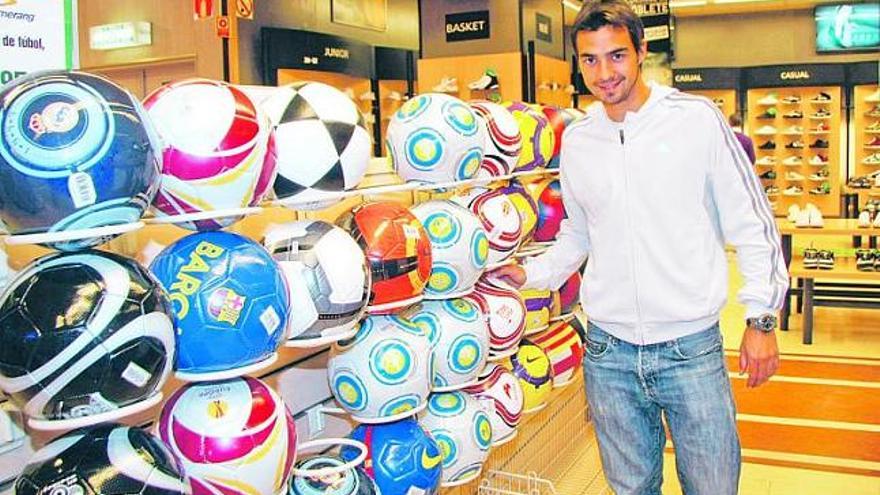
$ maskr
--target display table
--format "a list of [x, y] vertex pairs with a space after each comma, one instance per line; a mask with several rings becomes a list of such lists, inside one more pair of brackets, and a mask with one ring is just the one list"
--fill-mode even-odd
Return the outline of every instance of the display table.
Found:
[[[880, 272], [857, 271], [854, 258], [836, 258], [834, 268], [830, 270], [804, 268], [801, 256], [792, 256], [793, 237], [797, 235], [872, 237], [880, 236], [880, 228], [859, 228], [857, 219], [825, 219], [823, 228], [797, 227], [791, 222], [781, 218], [777, 222], [780, 231], [784, 256], [790, 277], [796, 281], [796, 286], [791, 286], [783, 305], [780, 325], [782, 330], [788, 330], [788, 322], [791, 312], [791, 296], [796, 296], [799, 309], [803, 311], [803, 344], [812, 344], [813, 322], [813, 307], [818, 306], [829, 306], [859, 308], [880, 308]], [[821, 278], [824, 282], [815, 282]]]

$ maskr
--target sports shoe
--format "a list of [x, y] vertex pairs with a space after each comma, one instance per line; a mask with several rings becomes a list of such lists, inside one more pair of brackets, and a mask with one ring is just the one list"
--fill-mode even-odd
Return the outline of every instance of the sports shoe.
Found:
[[787, 220], [794, 222], [796, 221], [799, 215], [801, 210], [797, 204], [793, 204], [789, 207], [788, 211]]
[[757, 135], [775, 135], [777, 132], [776, 128], [770, 125], [766, 125], [756, 130], [754, 134]]
[[776, 149], [776, 145], [774, 141], [770, 140], [758, 146], [759, 149], [766, 150], [772, 150]]
[[497, 73], [492, 69], [486, 69], [483, 75], [478, 79], [468, 84], [468, 88], [472, 90], [485, 90], [498, 88], [499, 84]]
[[795, 95], [790, 95], [785, 97], [780, 101], [785, 104], [797, 104], [801, 102], [801, 98], [799, 96]]
[[[870, 189], [873, 185], [875, 181], [865, 176], [860, 176], [851, 178], [847, 182], [847, 186], [854, 189]], [[868, 221], [870, 224], [870, 216]]]
[[867, 228], [871, 226], [872, 221], [872, 217], [871, 212], [864, 208], [860, 213], [858, 219], [858, 228]]
[[432, 89], [434, 92], [447, 93], [457, 93], [459, 90], [457, 82], [457, 78], [444, 76], [441, 80], [439, 84], [435, 85]]
[[873, 153], [862, 160], [862, 163], [868, 165], [880, 165], [880, 153]]
[[776, 164], [776, 158], [772, 156], [764, 156], [756, 161], [756, 165], [765, 166], [772, 166]]
[[803, 159], [799, 156], [790, 156], [786, 158], [785, 158], [782, 163], [787, 166], [798, 166], [803, 164]]
[[810, 148], [828, 148], [829, 146], [829, 142], [828, 140], [820, 139], [816, 139], [810, 146]]
[[810, 227], [810, 218], [811, 212], [807, 209], [801, 209], [798, 214], [794, 222], [796, 227]]
[[879, 253], [875, 250], [863, 249], [858, 249], [855, 251], [856, 265], [857, 270], [862, 271], [874, 271], [876, 259]]
[[865, 115], [871, 117], [880, 117], [880, 105], [876, 105], [872, 110], [868, 111]]
[[761, 179], [766, 180], [772, 180], [776, 179], [777, 175], [775, 171], [771, 170], [769, 170], [757, 176]]
[[828, 179], [830, 173], [827, 167], [825, 167], [814, 173], [809, 176], [810, 181], [823, 181]]
[[834, 253], [829, 250], [819, 250], [817, 254], [818, 262], [818, 269], [829, 270], [834, 268]]
[[807, 210], [809, 213], [809, 227], [815, 227], [820, 228], [824, 226], [824, 219], [822, 214], [820, 210], [812, 204], [807, 204]]
[[794, 125], [789, 127], [782, 133], [785, 135], [799, 135], [803, 134], [804, 129], [800, 126]]
[[803, 112], [799, 110], [794, 110], [783, 114], [783, 118], [788, 119], [802, 119], [803, 117]]
[[712, 101], [715, 105], [719, 107], [723, 107], [725, 100], [722, 98], [714, 98]]
[[824, 92], [820, 92], [820, 93], [809, 100], [812, 102], [826, 102], [831, 101], [831, 97], [830, 94]]
[[766, 105], [768, 106], [777, 104], [778, 102], [777, 98], [775, 93], [771, 93], [757, 101], [757, 105]]
[[795, 185], [794, 185], [785, 189], [782, 194], [786, 196], [801, 196], [803, 193], [803, 188], [799, 186]]
[[805, 269], [818, 269], [818, 250], [811, 248], [805, 248], [803, 252], [803, 265]]
[[775, 119], [777, 115], [777, 111], [776, 108], [771, 107], [761, 114], [760, 114], [756, 117], [759, 119]]
[[880, 120], [876, 121], [872, 122], [874, 123], [868, 125], [866, 128], [867, 131], [880, 131]]
[[824, 122], [819, 122], [814, 128], [810, 130], [811, 135], [812, 134], [826, 134], [830, 132], [829, 126]]
[[802, 140], [795, 140], [785, 145], [785, 148], [790, 149], [803, 149], [805, 146]]
[[538, 90], [550, 90], [551, 88], [550, 84], [548, 81], [544, 81], [539, 85], [537, 87]]
[[790, 172], [786, 172], [784, 177], [786, 181], [804, 181], [804, 177], [803, 175], [793, 171], [788, 171]]
[[809, 161], [810, 166], [811, 165], [817, 165], [819, 166], [824, 165], [828, 163], [828, 159], [827, 155], [818, 154], [818, 153], [812, 157]]
[[831, 193], [831, 188], [830, 183], [827, 181], [812, 189], [808, 192], [813, 195], [827, 195]]
[[828, 110], [824, 108], [821, 108], [809, 116], [811, 117], [809, 118], [816, 119], [826, 119], [830, 118], [831, 114]]
[[869, 142], [865, 144], [865, 146], [874, 147], [880, 147], [880, 136], [876, 136]]
[[367, 91], [358, 96], [358, 99], [362, 101], [374, 101], [376, 100], [376, 96], [374, 92], [372, 91]]
[[770, 185], [766, 187], [765, 188], [765, 192], [768, 197], [776, 196], [778, 195], [780, 191], [778, 187], [774, 185]]
[[880, 103], [880, 89], [879, 87], [876, 91], [866, 97], [865, 97], [864, 101], [867, 103]]

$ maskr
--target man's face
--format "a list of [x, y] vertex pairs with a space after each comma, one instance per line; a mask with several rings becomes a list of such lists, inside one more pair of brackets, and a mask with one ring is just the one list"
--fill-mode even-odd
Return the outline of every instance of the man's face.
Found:
[[638, 52], [634, 47], [626, 27], [604, 26], [595, 31], [579, 31], [576, 37], [576, 46], [581, 73], [585, 84], [598, 99], [607, 105], [614, 105], [626, 102], [632, 95], [632, 91], [640, 76], [640, 63], [644, 60], [647, 45], [643, 42]]

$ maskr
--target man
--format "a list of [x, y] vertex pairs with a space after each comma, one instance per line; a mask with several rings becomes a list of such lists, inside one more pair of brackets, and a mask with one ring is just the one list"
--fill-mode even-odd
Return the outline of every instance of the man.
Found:
[[554, 246], [522, 267], [514, 265], [496, 269], [492, 275], [517, 286], [556, 288], [588, 257], [580, 297], [589, 320], [584, 367], [587, 395], [597, 434], [606, 478], [617, 494], [660, 494], [665, 436], [661, 415], [665, 415], [675, 449], [678, 476], [687, 494], [722, 495], [737, 493], [741, 457], [732, 397], [718, 323], [728, 290], [725, 242], [734, 245], [745, 284], [739, 295], [748, 315], [741, 345], [740, 372], [748, 372], [748, 387], [763, 384], [777, 370], [776, 315], [786, 294], [788, 279], [772, 211], [748, 160], [722, 116], [710, 101], [658, 85], [647, 85], [641, 78], [641, 64], [647, 53], [642, 23], [624, 0], [586, 3], [576, 19], [572, 34], [584, 83], [601, 102], [566, 129], [561, 152], [561, 189], [567, 215]]
[[755, 154], [753, 140], [742, 132], [742, 120], [740, 116], [734, 113], [729, 116], [728, 121], [733, 131], [736, 138], [744, 150], [749, 159], [749, 162], [754, 165], [756, 157]]

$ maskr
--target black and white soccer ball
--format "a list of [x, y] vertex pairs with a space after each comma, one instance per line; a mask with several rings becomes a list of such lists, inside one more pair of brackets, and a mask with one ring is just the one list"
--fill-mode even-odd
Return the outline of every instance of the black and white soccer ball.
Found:
[[273, 96], [265, 101], [262, 105], [275, 126], [276, 158], [277, 176], [274, 183], [274, 191], [277, 199], [295, 201], [297, 209], [320, 209], [334, 201], [332, 195], [355, 187], [365, 174], [371, 154], [371, 139], [363, 118], [354, 101], [343, 92], [326, 84], [315, 82], [300, 82], [278, 88]]
[[30, 425], [39, 428], [67, 428], [102, 422], [135, 412], [161, 400], [161, 388], [172, 369], [175, 353], [175, 343], [172, 306], [157, 281], [135, 261], [118, 255], [92, 250], [75, 253], [53, 254], [39, 259], [20, 272], [0, 296], [0, 387], [31, 420]]
[[357, 332], [357, 323], [365, 313], [370, 294], [370, 272], [363, 252], [353, 238], [342, 229], [326, 222], [307, 220], [278, 225], [268, 231], [263, 244], [280, 266], [288, 285], [291, 308], [288, 323], [287, 345], [293, 347], [309, 347], [322, 345], [351, 337]]
[[15, 483], [14, 491], [15, 495], [173, 495], [191, 493], [182, 472], [174, 458], [160, 441], [143, 430], [111, 423], [74, 431], [51, 442], [34, 454]]

